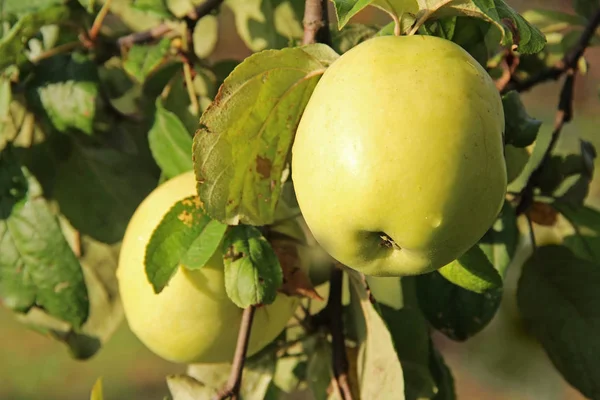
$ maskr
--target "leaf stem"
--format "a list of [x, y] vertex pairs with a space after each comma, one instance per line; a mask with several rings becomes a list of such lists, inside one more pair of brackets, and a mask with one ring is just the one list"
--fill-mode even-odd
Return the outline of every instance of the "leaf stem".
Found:
[[244, 310], [237, 341], [236, 349], [230, 375], [228, 381], [218, 394], [216, 395], [215, 400], [220, 400], [229, 399], [236, 400], [238, 399], [242, 381], [243, 370], [248, 348], [251, 329], [255, 311], [255, 306], [250, 306]]
[[102, 26], [104, 20], [110, 10], [110, 6], [113, 0], [106, 0], [96, 17], [92, 26], [89, 32], [89, 38], [93, 43], [97, 37]]
[[191, 111], [193, 115], [198, 116], [199, 114], [199, 105], [197, 96], [194, 88], [191, 68], [190, 64], [188, 60], [186, 60], [183, 65], [184, 79], [185, 79], [187, 92], [191, 103]]

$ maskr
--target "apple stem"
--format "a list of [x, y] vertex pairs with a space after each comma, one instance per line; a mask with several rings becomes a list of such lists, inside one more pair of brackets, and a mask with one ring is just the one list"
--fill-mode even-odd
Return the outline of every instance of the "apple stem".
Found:
[[236, 348], [231, 370], [227, 383], [216, 396], [214, 400], [222, 400], [226, 399], [237, 400], [239, 397], [239, 393], [241, 386], [244, 365], [247, 353], [252, 324], [256, 307], [254, 306], [250, 306], [244, 310], [238, 336]]
[[328, 302], [326, 306], [329, 318], [329, 327], [332, 338], [332, 360], [334, 377], [342, 399], [345, 400], [352, 400], [352, 394], [349, 383], [348, 376], [348, 363], [346, 351], [342, 317], [343, 313], [342, 306], [342, 294], [343, 272], [340, 268], [333, 268], [331, 273], [330, 282], [330, 292]]
[[328, 4], [327, 0], [306, 0], [303, 22], [304, 29], [303, 44], [323, 43], [331, 46], [332, 44], [331, 34], [329, 28]]

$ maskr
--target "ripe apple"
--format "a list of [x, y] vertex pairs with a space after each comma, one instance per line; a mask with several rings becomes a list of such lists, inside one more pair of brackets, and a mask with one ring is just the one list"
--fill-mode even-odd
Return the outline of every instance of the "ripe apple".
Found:
[[[128, 323], [135, 335], [152, 351], [165, 359], [175, 362], [189, 363], [193, 362], [212, 363], [232, 361], [243, 310], [236, 306], [227, 296], [224, 284], [224, 265], [219, 250], [202, 269], [192, 271], [181, 266], [161, 293], [155, 294], [145, 274], [144, 261], [146, 245], [166, 212], [178, 201], [197, 193], [194, 172], [188, 172], [174, 178], [159, 186], [139, 206], [128, 225], [121, 249], [117, 274], [119, 289]], [[250, 338], [249, 355], [256, 353], [272, 341], [284, 328], [299, 303], [299, 299], [280, 294], [272, 304], [256, 310]]]
[[490, 76], [465, 50], [450, 41], [430, 36], [390, 36], [370, 39], [350, 50], [331, 65], [318, 83], [301, 119], [292, 150], [292, 176], [299, 205], [308, 226], [321, 246], [340, 262], [370, 276], [399, 276], [426, 273], [442, 267], [460, 256], [480, 239], [496, 219], [504, 200], [507, 180], [503, 149], [504, 114], [500, 96]]

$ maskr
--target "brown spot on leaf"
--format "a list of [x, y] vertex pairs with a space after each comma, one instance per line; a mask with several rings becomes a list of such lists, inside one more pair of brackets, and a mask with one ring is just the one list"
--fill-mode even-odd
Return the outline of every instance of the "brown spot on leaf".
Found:
[[556, 224], [558, 212], [550, 205], [545, 203], [538, 202], [534, 202], [528, 212], [528, 215], [532, 222], [544, 226], [552, 226]]
[[514, 45], [518, 46], [520, 42], [520, 37], [518, 28], [513, 20], [512, 20], [508, 18], [504, 18], [500, 21], [504, 26], [507, 29], [511, 32]]
[[271, 173], [272, 165], [272, 163], [270, 159], [264, 158], [260, 156], [257, 156], [256, 161], [256, 169], [259, 174], [264, 178], [269, 178]]
[[271, 243], [273, 249], [279, 260], [283, 274], [283, 284], [278, 290], [290, 296], [305, 297], [311, 298], [317, 300], [323, 301], [323, 299], [315, 290], [309, 278], [302, 268], [296, 245], [289, 241], [281, 240], [273, 240]]
[[188, 227], [191, 227], [193, 222], [193, 215], [189, 212], [186, 209], [179, 214], [177, 218]]
[[182, 204], [187, 207], [194, 207], [195, 209], [199, 209], [203, 208], [203, 204], [200, 199], [199, 196], [193, 196], [182, 201]]
[[58, 283], [54, 288], [54, 292], [58, 294], [59, 293], [70, 286], [71, 285], [67, 282], [60, 282], [62, 283]]

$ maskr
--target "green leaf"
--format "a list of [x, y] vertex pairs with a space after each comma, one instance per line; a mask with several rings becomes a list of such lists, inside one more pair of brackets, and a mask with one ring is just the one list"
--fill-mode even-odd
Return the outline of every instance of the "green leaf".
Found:
[[187, 268], [192, 270], [202, 268], [216, 251], [220, 244], [228, 226], [212, 219], [206, 226], [201, 235], [196, 238], [182, 258], [181, 263]]
[[375, 307], [371, 302], [362, 279], [357, 272], [346, 269], [350, 282], [351, 304], [359, 347], [358, 362], [358, 376], [360, 391], [360, 398], [366, 399], [391, 398], [401, 400], [405, 399], [404, 392], [404, 376], [402, 367], [394, 346], [394, 340], [384, 321]]
[[405, 14], [415, 14], [418, 10], [417, 5], [415, 0], [332, 0], [335, 7], [338, 24], [338, 29], [342, 29], [350, 20], [354, 16], [369, 5], [376, 6], [392, 16], [401, 20]]
[[171, 112], [165, 109], [162, 104], [161, 99], [157, 97], [156, 104], [156, 111], [154, 117], [154, 122], [148, 134], [148, 141], [154, 158], [164, 174], [170, 178], [174, 177], [193, 168], [191, 153], [192, 147], [192, 138], [180, 120]]
[[419, 305], [427, 319], [433, 327], [455, 341], [464, 341], [479, 332], [491, 321], [499, 307], [502, 296], [502, 290], [494, 290], [481, 294], [466, 290], [448, 281], [438, 271], [415, 277]]
[[448, 40], [452, 40], [456, 27], [458, 17], [454, 16], [455, 17], [446, 18], [431, 22], [424, 25], [430, 35], [440, 37]]
[[543, 122], [530, 117], [521, 101], [519, 93], [515, 91], [511, 91], [502, 96], [505, 119], [505, 144], [510, 144], [516, 147], [526, 147], [534, 142], [541, 126]]
[[430, 355], [429, 368], [434, 379], [437, 385], [437, 392], [432, 400], [456, 400], [454, 380], [450, 370], [444, 361], [443, 357], [430, 339]]
[[574, 234], [564, 238], [564, 244], [580, 258], [593, 262], [600, 263], [600, 212], [589, 207], [581, 206], [577, 207], [567, 203], [557, 201], [551, 204], [557, 210], [565, 217], [574, 228]]
[[546, 41], [544, 35], [535, 27], [528, 22], [502, 0], [476, 0], [464, 1], [442, 0], [417, 0], [420, 8], [416, 18], [421, 23], [431, 19], [435, 19], [456, 16], [476, 17], [488, 21], [498, 28], [502, 34], [502, 43], [507, 46], [516, 45], [519, 52], [526, 54], [537, 53], [543, 49]]
[[283, 275], [279, 261], [271, 246], [258, 229], [251, 226], [239, 225], [230, 228], [225, 237], [223, 246], [224, 252], [225, 276], [225, 285], [228, 296], [233, 302], [241, 308], [246, 308], [252, 305], [270, 304], [276, 299], [277, 289], [283, 284]]
[[192, 36], [194, 53], [201, 59], [208, 57], [213, 51], [217, 43], [218, 37], [218, 20], [216, 16], [208, 15], [199, 20], [195, 25]]
[[498, 32], [491, 28], [490, 24], [483, 20], [469, 17], [457, 17], [452, 37], [452, 41], [463, 48], [485, 68], [491, 53], [495, 52], [499, 39], [499, 35], [494, 34]]
[[543, 33], [547, 33], [559, 31], [576, 26], [585, 26], [585, 18], [559, 11], [553, 10], [546, 10], [534, 9], [525, 11], [522, 16], [531, 23], [540, 29]]
[[153, 13], [160, 17], [168, 18], [172, 17], [166, 4], [166, 0], [134, 0], [132, 4], [132, 8], [136, 9], [141, 11]]
[[99, 377], [96, 381], [92, 389], [90, 397], [90, 400], [104, 400], [103, 392], [103, 388], [102, 377]]
[[34, 70], [34, 77], [27, 85], [27, 95], [30, 102], [39, 114], [45, 115], [55, 129], [61, 132], [69, 132], [74, 129], [90, 135], [94, 134], [94, 121], [103, 108], [103, 103], [100, 97], [98, 86], [99, 81], [97, 68], [94, 62], [81, 54], [75, 53], [70, 55], [60, 55], [43, 60], [37, 64]]
[[334, 378], [331, 363], [332, 357], [331, 344], [325, 340], [318, 340], [318, 342], [309, 354], [307, 370], [307, 377], [308, 385], [315, 399], [316, 400], [328, 400], [328, 392], [332, 379]]
[[495, 290], [503, 287], [502, 279], [498, 272], [491, 263], [487, 256], [478, 245], [475, 245], [464, 254], [456, 260], [438, 270], [441, 275], [449, 281], [458, 286], [467, 290], [480, 294]]
[[[276, 362], [276, 353], [273, 351], [264, 351], [246, 359], [240, 391], [240, 396], [245, 400], [264, 400], [267, 393], [275, 372]], [[225, 385], [229, 377], [231, 370], [231, 363], [220, 363], [218, 364], [190, 364], [187, 369], [187, 374], [205, 387], [209, 387], [219, 390]], [[202, 399], [209, 399], [213, 397], [194, 397], [193, 400]]]
[[204, 212], [197, 196], [191, 196], [175, 203], [155, 230], [147, 246], [145, 256], [145, 266], [146, 274], [156, 293], [160, 293], [181, 265], [188, 266], [192, 269], [202, 268], [218, 249], [227, 227], [219, 222], [211, 220]]
[[61, 211], [76, 229], [102, 242], [114, 243], [122, 239], [129, 220], [140, 203], [156, 185], [156, 179], [151, 175], [142, 158], [134, 154], [130, 154], [107, 147], [94, 147], [76, 143], [69, 158], [59, 165], [55, 182], [54, 195], [60, 206]]
[[267, 49], [277, 49], [285, 47], [288, 43], [288, 39], [283, 36], [276, 30], [275, 23], [275, 0], [226, 0], [225, 4], [234, 12], [236, 26], [238, 33], [248, 48], [255, 52]]
[[199, 182], [199, 193], [209, 216], [229, 225], [241, 223], [256, 225], [265, 225], [273, 222], [275, 209], [281, 190], [283, 172], [287, 167], [294, 132], [306, 105], [322, 73], [339, 56], [332, 50], [321, 43], [302, 47], [266, 51], [249, 56], [234, 70], [221, 87], [216, 98], [200, 119], [200, 127], [194, 138], [194, 166]]
[[407, 400], [418, 400], [433, 399], [437, 389], [436, 384], [429, 370], [430, 343], [427, 323], [419, 310], [408, 306], [399, 310], [380, 304], [380, 314], [388, 328], [394, 343], [394, 347], [402, 366], [405, 384], [405, 396]]
[[[164, 108], [170, 111], [178, 117], [184, 125], [187, 132], [192, 133], [197, 130], [200, 112], [208, 106], [216, 94], [217, 90], [216, 82], [216, 78], [210, 70], [197, 67], [194, 69], [196, 74], [193, 80], [193, 87], [201, 109], [194, 108], [198, 105], [193, 105], [190, 98], [182, 69], [177, 73], [170, 82], [168, 88], [168, 94], [163, 102]], [[190, 150], [190, 159], [191, 157], [191, 148]]]
[[342, 54], [354, 47], [360, 43], [369, 39], [376, 35], [378, 31], [377, 27], [372, 25], [358, 24], [348, 24], [340, 30], [332, 29], [332, 46], [334, 50], [340, 54]]
[[124, 115], [137, 115], [140, 111], [140, 107], [142, 91], [142, 87], [129, 76], [122, 67], [121, 59], [118, 57], [113, 57], [102, 66], [98, 70], [101, 88], [106, 97], [114, 108]]
[[594, 15], [597, 10], [600, 9], [600, 0], [573, 0], [573, 5], [577, 14], [578, 14], [586, 19], [590, 19], [590, 17]]
[[594, 169], [594, 161], [596, 154], [594, 147], [589, 143], [584, 141], [580, 141], [580, 148], [581, 154], [569, 154], [565, 156], [555, 155], [545, 161], [542, 169], [536, 183], [540, 190], [541, 195], [553, 198], [563, 203], [569, 203], [575, 206], [582, 206], [589, 192], [589, 187], [593, 177]]
[[137, 44], [132, 46], [127, 55], [123, 66], [126, 72], [128, 73], [139, 82], [142, 83], [163, 63], [164, 63], [168, 55], [170, 46], [170, 39], [164, 37], [158, 44], [146, 45]]
[[33, 13], [42, 12], [54, 6], [68, 3], [69, 0], [30, 0], [26, 1], [14, 0], [4, 0], [2, 6], [3, 6], [2, 10], [5, 15], [10, 15], [21, 16]]
[[207, 399], [211, 399], [218, 393], [217, 389], [205, 385], [199, 382], [195, 379], [186, 375], [169, 375], [166, 379], [169, 390], [173, 400], [186, 400]]
[[520, 94], [515, 91], [511, 91], [502, 96], [503, 105], [505, 117], [505, 144], [510, 144], [516, 147], [526, 147], [534, 142], [542, 122], [529, 116], [520, 98]]
[[600, 392], [600, 308], [600, 269], [598, 265], [578, 258], [566, 247], [553, 245], [539, 248], [525, 263], [518, 287], [517, 298], [520, 311], [526, 326], [542, 345], [554, 365], [567, 381], [589, 398], [600, 398]]
[[[28, 40], [39, 33], [41, 27], [45, 25], [56, 24], [69, 18], [71, 14], [70, 10], [67, 6], [52, 4], [55, 2], [48, 2], [52, 5], [46, 8], [42, 8], [34, 12], [29, 12], [22, 16], [18, 20], [0, 40], [0, 71], [12, 64], [20, 63], [26, 60], [25, 50]], [[26, 1], [18, 2], [14, 1], [10, 4], [20, 4], [27, 7], [30, 3]]]
[[506, 201], [495, 224], [490, 228], [479, 242], [479, 246], [494, 267], [503, 279], [506, 275], [507, 269], [516, 251], [519, 239], [519, 232], [517, 224], [517, 220], [514, 208]]
[[539, 132], [532, 152], [529, 160], [519, 177], [509, 184], [507, 189], [511, 192], [520, 192], [525, 186], [530, 176], [540, 165], [540, 164], [546, 160], [545, 156], [546, 152], [552, 141], [552, 129], [549, 127], [543, 127]]
[[41, 187], [28, 171], [17, 163], [10, 146], [0, 153], [0, 216], [0, 297], [5, 306], [19, 312], [24, 312], [33, 307], [43, 308], [51, 315], [69, 323], [77, 330], [87, 320], [89, 309], [88, 294], [80, 265], [64, 237], [56, 219], [42, 195]]

